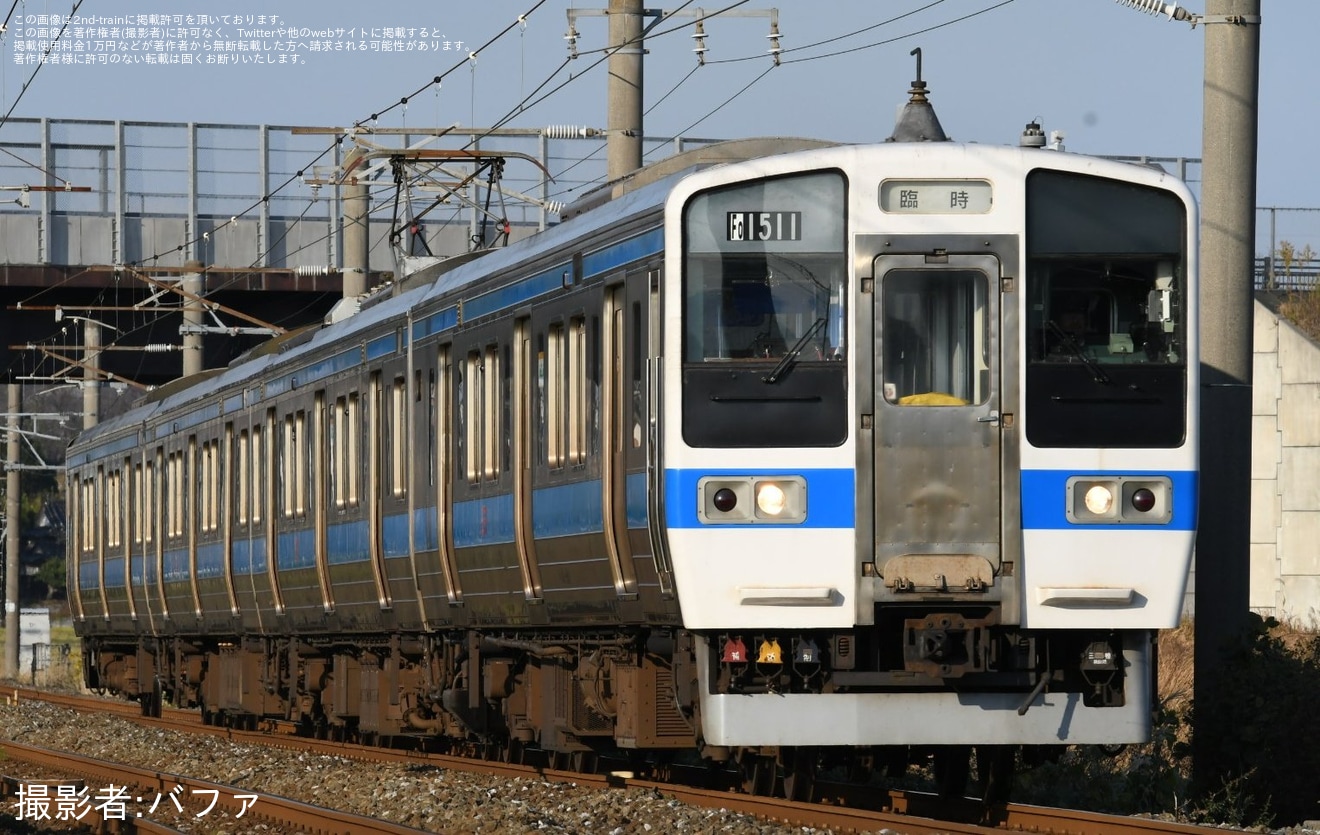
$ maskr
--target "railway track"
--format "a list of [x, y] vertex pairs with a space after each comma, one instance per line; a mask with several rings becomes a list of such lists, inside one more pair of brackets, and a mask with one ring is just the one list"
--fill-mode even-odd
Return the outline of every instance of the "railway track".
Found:
[[[569, 783], [598, 790], [636, 789], [659, 793], [690, 806], [739, 812], [787, 825], [850, 832], [984, 833], [1010, 831], [1108, 835], [1112, 833], [1222, 833], [1224, 829], [1017, 804], [986, 806], [978, 802], [954, 802], [921, 793], [897, 791], [882, 792], [839, 784], [821, 784], [818, 796], [830, 799], [826, 802], [804, 803], [729, 792], [726, 788], [714, 788], [637, 778], [627, 771], [594, 774], [436, 754], [389, 749], [294, 736], [289, 725], [271, 721], [255, 731], [204, 725], [196, 711], [166, 710], [160, 719], [142, 717], [136, 704], [93, 697], [44, 692], [25, 688], [4, 688], [4, 700], [37, 700], [78, 711], [110, 714], [150, 727], [185, 733], [204, 733], [247, 744], [271, 746], [365, 762], [394, 763], [503, 777]], [[426, 830], [401, 828], [371, 829], [361, 821], [373, 821], [389, 828], [398, 826], [352, 814], [351, 828], [335, 830], [333, 821], [318, 824], [324, 832], [417, 832]], [[290, 803], [290, 814], [313, 814], [311, 805], [272, 797], [269, 810], [262, 794], [263, 812], [273, 812], [282, 802]], [[195, 781], [199, 788], [233, 798], [243, 790]], [[143, 791], [158, 791], [161, 775], [143, 771]], [[16, 759], [26, 756], [22, 748], [1, 742], [0, 747]], [[175, 785], [184, 785], [185, 776], [164, 775]], [[291, 818], [279, 826], [301, 826]], [[104, 782], [108, 775], [95, 777]]]

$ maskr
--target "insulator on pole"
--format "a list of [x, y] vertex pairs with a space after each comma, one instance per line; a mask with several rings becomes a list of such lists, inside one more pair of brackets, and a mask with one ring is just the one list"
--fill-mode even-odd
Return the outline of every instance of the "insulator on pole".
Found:
[[1179, 6], [1177, 2], [1164, 2], [1164, 0], [1115, 0], [1121, 4], [1155, 16], [1164, 15], [1171, 21], [1189, 21], [1197, 17], [1186, 9]]
[[549, 139], [563, 139], [584, 138], [598, 136], [603, 133], [600, 129], [583, 126], [561, 125], [551, 125], [543, 129], [543, 134]]

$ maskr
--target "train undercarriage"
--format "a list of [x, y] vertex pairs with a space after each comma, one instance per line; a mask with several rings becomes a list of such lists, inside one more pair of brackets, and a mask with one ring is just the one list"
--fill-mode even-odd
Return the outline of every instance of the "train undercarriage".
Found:
[[[837, 773], [850, 783], [905, 773], [911, 763], [927, 764], [941, 793], [1004, 799], [1018, 758], [1016, 745], [988, 744], [973, 748], [975, 728], [967, 727], [968, 745], [711, 745], [702, 738], [702, 681], [719, 694], [821, 694], [880, 691], [1008, 691], [1027, 712], [1043, 691], [1077, 693], [1088, 706], [1117, 706], [1125, 700], [1120, 637], [1110, 633], [1025, 633], [995, 625], [993, 610], [886, 614], [902, 629], [806, 632], [795, 635], [629, 631], [535, 633], [456, 631], [451, 633], [240, 638], [144, 637], [137, 644], [103, 635], [83, 639], [88, 686], [139, 700], [146, 715], [159, 715], [165, 704], [200, 710], [205, 722], [249, 729], [283, 721], [308, 736], [539, 764], [569, 770], [593, 770], [606, 764], [661, 776], [676, 764], [700, 764], [729, 773], [749, 793], [810, 799], [819, 773]], [[717, 650], [698, 653], [699, 643]]]

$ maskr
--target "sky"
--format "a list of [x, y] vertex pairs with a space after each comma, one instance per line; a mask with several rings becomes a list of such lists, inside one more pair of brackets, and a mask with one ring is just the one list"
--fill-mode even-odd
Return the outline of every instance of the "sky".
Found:
[[[605, 127], [606, 75], [600, 51], [607, 43], [606, 20], [588, 13], [608, 4], [561, 0], [395, 0], [374, 4], [337, 0], [16, 0], [0, 48], [0, 112], [31, 118], [341, 126], [371, 119], [385, 127], [442, 125], [538, 127], [554, 123]], [[1029, 120], [1063, 134], [1066, 149], [1083, 153], [1197, 158], [1201, 153], [1205, 29], [1148, 15], [1111, 0], [780, 0], [777, 11], [783, 62], [776, 68], [768, 55], [771, 0], [748, 0], [738, 14], [706, 21], [706, 65], [697, 67], [690, 16], [660, 21], [647, 41], [645, 83], [646, 135], [733, 138], [761, 135], [807, 136], [845, 142], [880, 141], [889, 135], [916, 68], [911, 49], [921, 47], [924, 78], [945, 131], [955, 140], [1012, 145]], [[1320, 77], [1313, 50], [1320, 7], [1315, 0], [1270, 0], [1262, 5], [1257, 206], [1320, 208], [1320, 169], [1314, 151], [1320, 113], [1310, 92]], [[1278, 212], [1278, 235], [1320, 248], [1320, 212]], [[61, 37], [60, 63], [33, 64], [52, 15], [68, 17], [77, 2], [76, 18]], [[570, 60], [566, 34], [569, 8], [576, 8], [578, 58]], [[664, 9], [694, 12], [695, 4], [670, 0]], [[737, 1], [704, 0], [707, 14]], [[1203, 13], [1206, 0], [1189, 0], [1188, 9]], [[1260, 214], [1257, 228], [1268, 229], [1268, 213]]]

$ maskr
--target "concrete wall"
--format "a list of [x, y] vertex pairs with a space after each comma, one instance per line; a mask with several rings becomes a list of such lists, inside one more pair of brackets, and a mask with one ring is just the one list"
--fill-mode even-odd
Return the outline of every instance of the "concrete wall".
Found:
[[1306, 625], [1320, 625], [1320, 346], [1279, 315], [1271, 298], [1255, 304], [1253, 407], [1250, 607], [1255, 611]]

